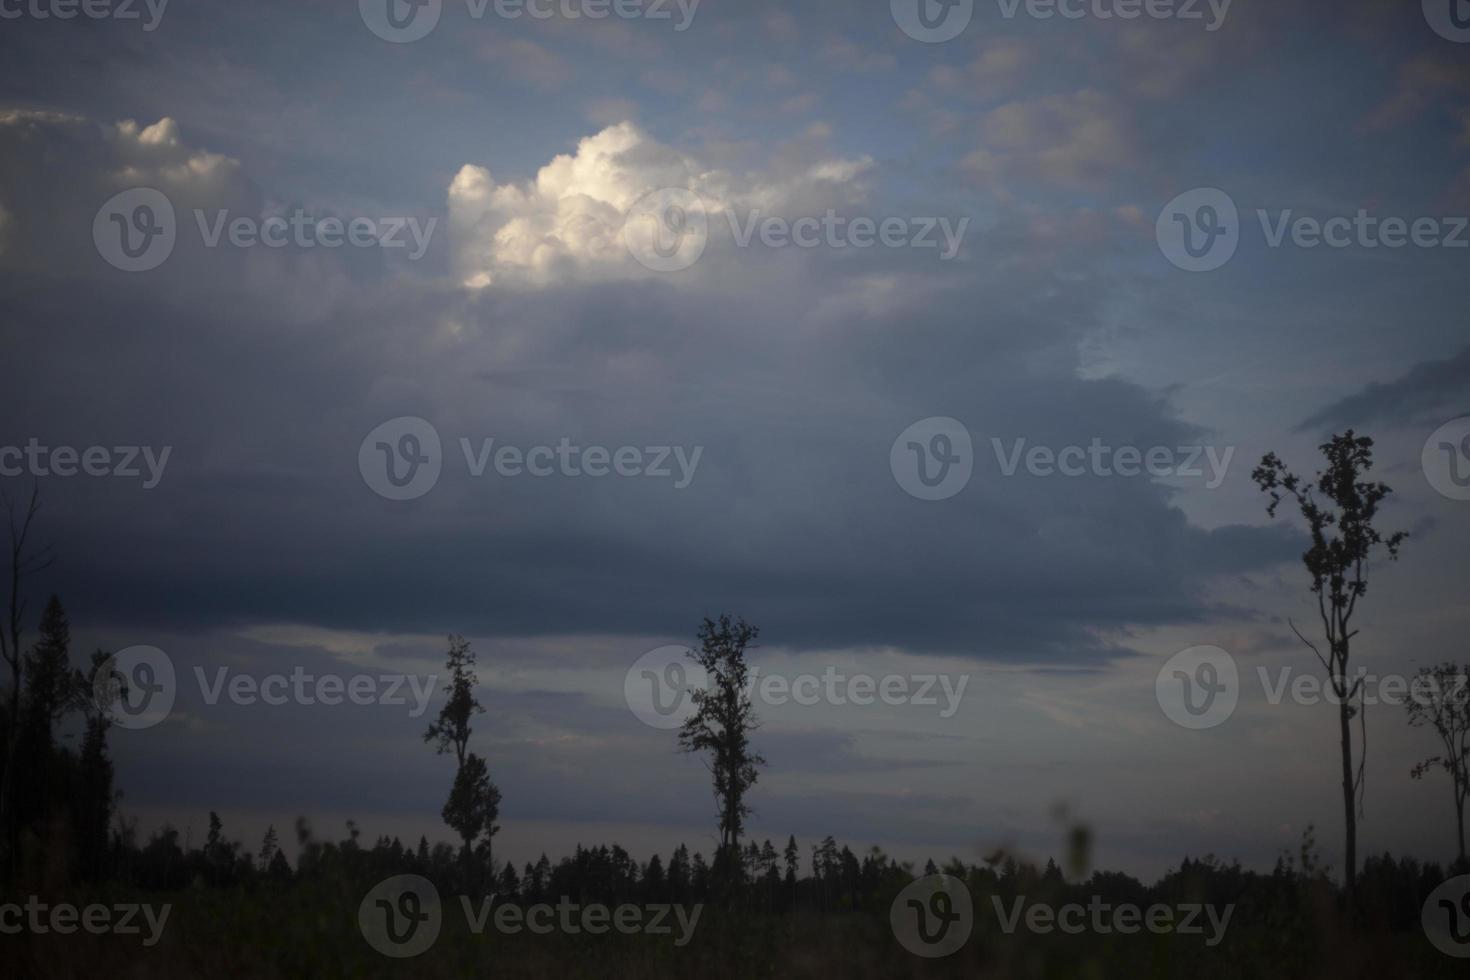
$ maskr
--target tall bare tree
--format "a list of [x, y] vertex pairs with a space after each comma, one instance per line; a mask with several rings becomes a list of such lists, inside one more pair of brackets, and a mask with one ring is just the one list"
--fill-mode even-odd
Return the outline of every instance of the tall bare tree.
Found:
[[681, 751], [710, 753], [706, 763], [714, 778], [714, 795], [718, 806], [720, 839], [716, 867], [726, 885], [732, 885], [740, 873], [739, 841], [745, 817], [752, 812], [745, 802], [746, 791], [756, 783], [764, 758], [750, 748], [749, 734], [759, 726], [750, 696], [745, 653], [759, 634], [756, 627], [722, 614], [717, 622], [706, 617], [698, 631], [699, 649], [689, 655], [706, 671], [710, 682], [705, 688], [691, 691], [695, 711], [686, 719], [678, 734]]
[[1357, 818], [1361, 814], [1364, 785], [1363, 758], [1354, 770], [1351, 721], [1358, 717], [1361, 741], [1367, 739], [1362, 697], [1363, 678], [1349, 679], [1351, 641], [1359, 632], [1350, 625], [1360, 600], [1367, 590], [1366, 565], [1379, 547], [1394, 561], [1407, 532], [1381, 533], [1375, 525], [1380, 504], [1393, 491], [1385, 484], [1364, 479], [1372, 467], [1372, 441], [1349, 430], [1318, 446], [1327, 464], [1310, 483], [1289, 470], [1274, 452], [1265, 455], [1251, 477], [1271, 499], [1266, 512], [1273, 518], [1279, 505], [1288, 497], [1297, 506], [1308, 527], [1311, 544], [1302, 557], [1316, 598], [1326, 654], [1291, 622], [1293, 631], [1323, 665], [1338, 703], [1345, 838], [1345, 876], [1349, 908], [1356, 907], [1356, 846]]
[[1418, 780], [1434, 768], [1442, 768], [1451, 775], [1454, 795], [1459, 862], [1462, 866], [1467, 860], [1465, 822], [1466, 801], [1470, 796], [1470, 693], [1466, 687], [1470, 672], [1470, 665], [1462, 667], [1449, 661], [1439, 665], [1421, 669], [1416, 677], [1406, 704], [1410, 725], [1416, 727], [1431, 726], [1441, 740], [1443, 754], [1424, 759], [1411, 770], [1411, 776]]
[[3, 726], [5, 740], [4, 767], [0, 782], [0, 867], [8, 872], [14, 868], [16, 835], [16, 767], [22, 717], [21, 697], [25, 662], [21, 647], [26, 607], [23, 583], [27, 577], [45, 568], [51, 562], [47, 550], [33, 548], [30, 538], [34, 521], [40, 507], [38, 487], [33, 487], [28, 502], [22, 511], [10, 496], [0, 490], [0, 501], [5, 507], [9, 532], [8, 593], [7, 619], [0, 631], [0, 657], [8, 673], [8, 688], [5, 695]]

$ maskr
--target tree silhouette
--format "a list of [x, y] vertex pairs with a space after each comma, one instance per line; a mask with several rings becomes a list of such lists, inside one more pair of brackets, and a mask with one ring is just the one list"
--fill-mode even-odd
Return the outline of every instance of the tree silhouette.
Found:
[[[109, 845], [109, 831], [116, 795], [114, 788], [114, 767], [107, 748], [107, 735], [112, 723], [105, 711], [88, 698], [83, 697], [78, 700], [85, 718], [79, 770], [79, 783], [77, 792], [76, 821], [79, 844], [79, 861], [83, 877], [94, 880], [103, 877], [105, 856]], [[83, 691], [92, 690], [99, 672], [105, 668], [110, 669], [108, 652], [97, 650], [93, 654]]]
[[713, 776], [720, 840], [715, 859], [715, 873], [724, 885], [734, 887], [742, 868], [739, 841], [745, 817], [752, 812], [745, 802], [745, 793], [757, 781], [759, 768], [766, 760], [750, 748], [749, 734], [759, 726], [748, 691], [748, 669], [744, 653], [758, 635], [758, 628], [722, 614], [717, 622], [706, 617], [697, 634], [701, 647], [689, 655], [708, 673], [709, 686], [690, 692], [695, 709], [678, 732], [681, 751], [710, 753], [706, 763]]
[[269, 825], [263, 838], [261, 847], [257, 858], [259, 866], [262, 870], [268, 869], [274, 857], [279, 851], [278, 835], [273, 825]]
[[54, 594], [48, 601], [40, 622], [38, 639], [24, 659], [19, 746], [16, 761], [14, 812], [18, 829], [23, 833], [30, 829], [45, 837], [50, 817], [65, 803], [68, 760], [59, 756], [54, 729], [64, 716], [84, 703], [85, 677], [70, 664], [70, 626], [60, 600]]
[[474, 670], [476, 657], [468, 642], [458, 635], [450, 635], [446, 666], [450, 674], [444, 690], [448, 696], [436, 720], [430, 724], [424, 736], [424, 741], [436, 743], [436, 751], [442, 755], [453, 748], [460, 768], [465, 764], [467, 744], [471, 733], [470, 722], [473, 715], [484, 711], [473, 693], [478, 680]]
[[1365, 565], [1380, 545], [1393, 560], [1408, 532], [1398, 531], [1385, 536], [1374, 525], [1380, 503], [1392, 492], [1386, 484], [1362, 479], [1372, 467], [1372, 439], [1355, 436], [1351, 429], [1319, 446], [1327, 464], [1312, 484], [1290, 471], [1274, 452], [1265, 455], [1251, 477], [1271, 499], [1266, 511], [1272, 518], [1283, 499], [1291, 497], [1308, 525], [1312, 545], [1301, 557], [1311, 579], [1311, 590], [1317, 597], [1321, 627], [1328, 649], [1326, 656], [1291, 623], [1292, 629], [1324, 666], [1338, 700], [1345, 835], [1345, 878], [1349, 906], [1356, 904], [1356, 820], [1362, 806], [1364, 767], [1362, 758], [1354, 771], [1351, 720], [1357, 715], [1362, 739], [1367, 738], [1361, 698], [1363, 679], [1349, 683], [1350, 642], [1357, 633], [1350, 625], [1358, 602], [1367, 590]]
[[1406, 705], [1410, 725], [1416, 727], [1431, 726], [1443, 744], [1443, 754], [1424, 759], [1411, 770], [1411, 778], [1420, 779], [1433, 768], [1442, 768], [1451, 775], [1454, 795], [1459, 864], [1466, 863], [1465, 808], [1470, 792], [1470, 699], [1465, 688], [1470, 666], [1460, 667], [1450, 661], [1437, 666], [1423, 668], [1417, 675]]
[[498, 817], [501, 794], [489, 777], [487, 765], [481, 757], [472, 752], [467, 754], [463, 764], [459, 766], [449, 797], [442, 810], [442, 816], [446, 824], [456, 831], [463, 841], [463, 853], [467, 858], [477, 846], [484, 847], [485, 867], [490, 868], [492, 839], [500, 828], [495, 822]]
[[0, 774], [0, 871], [11, 872], [15, 866], [18, 827], [16, 798], [17, 782], [17, 762], [20, 747], [21, 703], [25, 664], [21, 644], [26, 608], [23, 583], [26, 577], [47, 567], [51, 562], [45, 550], [37, 551], [31, 547], [30, 537], [35, 518], [40, 509], [38, 488], [33, 488], [27, 504], [22, 512], [11, 498], [0, 490], [0, 498], [7, 512], [9, 533], [7, 618], [0, 630], [0, 658], [9, 671], [9, 689], [3, 711], [3, 728], [5, 741], [3, 770]]
[[467, 751], [473, 715], [485, 711], [473, 693], [478, 682], [474, 670], [476, 656], [462, 636], [450, 635], [446, 664], [450, 676], [445, 686], [447, 697], [436, 720], [429, 725], [424, 735], [424, 741], [434, 743], [439, 754], [453, 750], [457, 761], [456, 773], [449, 796], [441, 812], [446, 824], [458, 833], [462, 841], [461, 859], [468, 870], [477, 853], [486, 872], [493, 872], [493, 837], [499, 830], [497, 823], [501, 793], [490, 779], [486, 762], [476, 754]]

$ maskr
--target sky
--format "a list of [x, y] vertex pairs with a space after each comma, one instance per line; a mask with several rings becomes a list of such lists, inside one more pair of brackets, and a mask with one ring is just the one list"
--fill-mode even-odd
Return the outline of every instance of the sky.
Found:
[[[111, 734], [124, 815], [144, 833], [168, 820], [201, 839], [210, 809], [252, 849], [269, 823], [449, 840], [438, 814], [454, 771], [420, 736], [441, 702], [415, 703], [412, 684], [442, 673], [448, 633], [472, 640], [483, 707], [472, 741], [504, 795], [496, 853], [519, 862], [615, 839], [641, 858], [717, 839], [708, 773], [636, 695], [708, 616], [729, 612], [760, 626], [760, 676], [845, 679], [813, 700], [761, 693], [754, 744], [768, 763], [751, 795], [751, 837], [877, 845], [904, 859], [1061, 854], [1065, 814], [1093, 828], [1097, 864], [1149, 877], [1205, 852], [1266, 868], [1313, 824], [1327, 863], [1342, 862], [1335, 706], [1271, 694], [1279, 679], [1322, 674], [1290, 626], [1314, 624], [1299, 519], [1269, 515], [1251, 469], [1270, 450], [1310, 476], [1325, 438], [1350, 428], [1374, 438], [1375, 476], [1393, 486], [1382, 524], [1412, 532], [1398, 562], [1373, 562], [1352, 657], [1377, 677], [1465, 660], [1469, 454], [1470, 37], [1439, 3], [1183, 2], [749, 2], [285, 0], [96, 4], [86, 16], [50, 0], [0, 1], [0, 490], [43, 503], [36, 529], [57, 560], [27, 584], [33, 608], [54, 591], [70, 612], [76, 651], [157, 648], [174, 671], [168, 710]], [[1387, 703], [1371, 707], [1360, 852], [1454, 856], [1448, 779], [1408, 777], [1436, 741]], [[1216, 647], [1236, 669], [1229, 716], [1189, 728], [1166, 711], [1176, 653]], [[250, 698], [251, 684], [291, 674], [376, 679], [367, 704]], [[900, 678], [909, 696], [863, 699], [851, 678]]]

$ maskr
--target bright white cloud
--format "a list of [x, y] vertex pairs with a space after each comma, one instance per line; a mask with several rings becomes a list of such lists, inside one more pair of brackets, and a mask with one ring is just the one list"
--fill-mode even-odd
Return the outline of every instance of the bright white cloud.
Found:
[[622, 245], [621, 230], [626, 213], [643, 195], [674, 187], [696, 193], [711, 216], [730, 210], [793, 208], [834, 194], [853, 201], [865, 193], [860, 179], [871, 166], [871, 159], [819, 159], [775, 172], [737, 174], [709, 166], [690, 155], [654, 140], [632, 123], [622, 121], [580, 141], [574, 153], [556, 155], [531, 181], [498, 183], [486, 167], [466, 163], [450, 183], [448, 200], [457, 274], [466, 286], [481, 287], [509, 281], [542, 285], [571, 278], [602, 280], [647, 275]]

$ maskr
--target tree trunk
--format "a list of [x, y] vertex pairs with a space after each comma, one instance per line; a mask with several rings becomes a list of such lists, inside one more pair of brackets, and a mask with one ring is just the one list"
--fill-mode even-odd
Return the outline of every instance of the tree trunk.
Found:
[[1459, 863], [1463, 866], [1466, 862], [1465, 823], [1465, 794], [1463, 785], [1457, 785], [1456, 812], [1457, 816], [1458, 850]]
[[[1356, 909], [1356, 830], [1355, 783], [1352, 764], [1351, 711], [1345, 696], [1339, 699], [1341, 747], [1342, 751], [1342, 787], [1345, 823], [1345, 877], [1347, 901], [1350, 914]], [[1346, 694], [1347, 684], [1344, 676], [1340, 692]]]
[[20, 729], [20, 699], [22, 680], [22, 663], [19, 645], [18, 617], [14, 589], [12, 599], [10, 652], [14, 658], [9, 664], [10, 681], [6, 723], [4, 769], [0, 777], [0, 879], [8, 880], [17, 868], [18, 829], [15, 818], [15, 769], [17, 764]]

